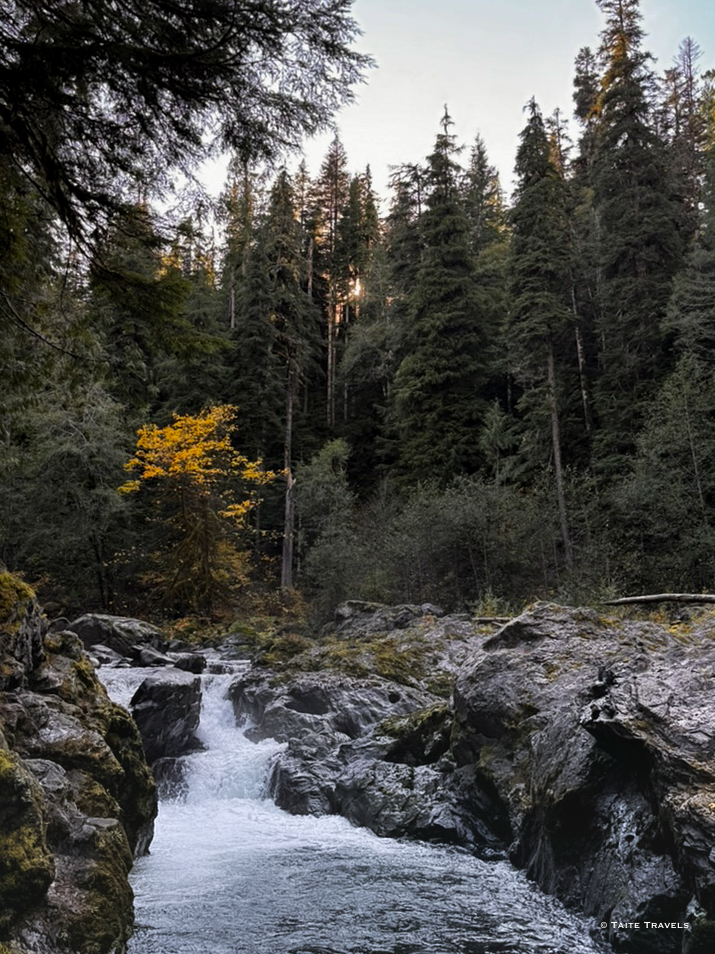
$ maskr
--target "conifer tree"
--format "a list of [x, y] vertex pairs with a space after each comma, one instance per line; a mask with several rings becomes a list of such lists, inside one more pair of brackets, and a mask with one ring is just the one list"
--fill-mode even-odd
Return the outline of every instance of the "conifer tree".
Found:
[[326, 333], [326, 421], [328, 428], [333, 428], [336, 421], [337, 366], [338, 343], [344, 316], [346, 280], [340, 269], [338, 224], [348, 201], [350, 179], [347, 169], [347, 156], [337, 135], [332, 142], [314, 186], [314, 213], [316, 234], [315, 245], [315, 291], [323, 308]]
[[676, 225], [676, 209], [671, 201], [664, 148], [653, 130], [650, 103], [652, 76], [647, 66], [649, 57], [641, 48], [643, 34], [638, 0], [596, 0], [606, 17], [600, 53], [606, 67], [601, 83], [591, 174], [598, 232], [599, 264], [599, 378], [596, 389], [597, 410], [600, 419], [599, 448], [600, 466], [606, 473], [620, 468], [625, 457], [633, 451], [636, 434], [643, 417], [644, 406], [655, 385], [662, 362], [660, 325], [681, 251]]
[[516, 164], [518, 184], [512, 216], [511, 269], [512, 300], [510, 321], [512, 353], [515, 361], [515, 374], [524, 388], [521, 406], [534, 427], [534, 418], [545, 417], [550, 424], [550, 442], [564, 551], [569, 567], [573, 561], [565, 498], [561, 437], [559, 379], [562, 375], [560, 353], [569, 337], [572, 316], [569, 304], [571, 281], [572, 251], [567, 213], [567, 196], [558, 144], [554, 139], [550, 140], [537, 104], [532, 99], [528, 106], [529, 118], [521, 137]]
[[445, 483], [457, 474], [475, 471], [481, 458], [476, 437], [483, 410], [482, 388], [488, 376], [484, 307], [476, 282], [470, 246], [469, 225], [463, 207], [452, 122], [446, 110], [441, 130], [428, 163], [428, 196], [421, 222], [423, 253], [414, 290], [410, 298], [410, 325], [405, 344], [407, 352], [397, 371], [393, 392], [394, 415], [398, 438], [398, 472], [403, 482], [412, 484], [432, 479]]
[[281, 587], [287, 590], [293, 586], [294, 511], [294, 448], [296, 441], [295, 412], [300, 386], [308, 376], [316, 371], [320, 338], [319, 314], [304, 287], [304, 270], [301, 246], [301, 229], [293, 186], [285, 169], [279, 173], [271, 191], [263, 237], [270, 281], [271, 299], [270, 321], [275, 337], [274, 349], [282, 380], [273, 387], [282, 397], [283, 471], [286, 483], [281, 570]]
[[464, 192], [465, 210], [470, 226], [472, 247], [475, 255], [502, 238], [506, 230], [506, 212], [503, 194], [497, 170], [489, 161], [483, 139], [478, 134], [471, 149], [469, 165], [466, 171]]

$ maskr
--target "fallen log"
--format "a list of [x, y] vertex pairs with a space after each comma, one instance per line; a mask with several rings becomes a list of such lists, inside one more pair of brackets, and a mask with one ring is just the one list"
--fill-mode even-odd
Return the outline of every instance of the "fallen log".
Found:
[[634, 604], [642, 604], [666, 602], [689, 603], [715, 603], [715, 594], [661, 593], [663, 594], [656, 594], [642, 595], [602, 601], [602, 605], [609, 605], [614, 606]]

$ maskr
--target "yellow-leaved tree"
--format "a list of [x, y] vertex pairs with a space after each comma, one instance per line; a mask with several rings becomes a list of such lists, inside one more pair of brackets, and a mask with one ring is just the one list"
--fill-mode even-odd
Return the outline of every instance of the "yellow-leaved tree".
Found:
[[243, 547], [248, 532], [246, 515], [259, 503], [259, 489], [277, 476], [263, 469], [261, 460], [251, 461], [236, 451], [232, 443], [237, 409], [229, 405], [209, 407], [197, 415], [176, 415], [169, 426], [144, 425], [138, 431], [135, 453], [125, 466], [135, 477], [118, 489], [123, 494], [142, 493], [151, 500], [150, 521], [159, 532], [143, 578], [159, 594], [162, 606], [176, 611], [211, 612], [247, 581], [247, 556]]

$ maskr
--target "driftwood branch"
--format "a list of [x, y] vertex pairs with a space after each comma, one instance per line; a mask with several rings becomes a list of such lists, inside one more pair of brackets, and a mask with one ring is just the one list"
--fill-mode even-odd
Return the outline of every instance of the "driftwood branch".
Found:
[[482, 617], [474, 617], [472, 621], [476, 623], [487, 624], [502, 625], [509, 622], [512, 617], [496, 617], [484, 616]]
[[644, 595], [620, 598], [620, 599], [602, 601], [602, 605], [611, 605], [616, 606], [620, 605], [658, 603], [665, 602], [690, 603], [715, 603], [715, 594], [662, 593], [664, 594], [658, 594]]

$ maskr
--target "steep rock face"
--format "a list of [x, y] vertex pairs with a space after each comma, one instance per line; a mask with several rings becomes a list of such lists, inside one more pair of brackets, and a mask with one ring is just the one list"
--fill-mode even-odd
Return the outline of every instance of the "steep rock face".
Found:
[[507, 811], [513, 836], [512, 857], [545, 889], [600, 920], [610, 922], [696, 922], [692, 934], [679, 929], [648, 932], [611, 928], [609, 937], [617, 950], [653, 954], [700, 949], [715, 909], [715, 727], [713, 622], [691, 629], [603, 619], [591, 610], [573, 610], [542, 604], [506, 625], [480, 648], [465, 665], [455, 687], [452, 752], [457, 764], [474, 768], [478, 786], [495, 793]]
[[[137, 730], [127, 712], [111, 702], [97, 679], [78, 638], [60, 627], [47, 632], [38, 606], [23, 584], [16, 584], [17, 597], [0, 617], [0, 663], [3, 681], [0, 693], [0, 942], [17, 954], [106, 954], [123, 951], [132, 925], [132, 893], [127, 878], [134, 853], [145, 852], [150, 842], [156, 810], [156, 794]], [[12, 585], [0, 574], [2, 592]]]

